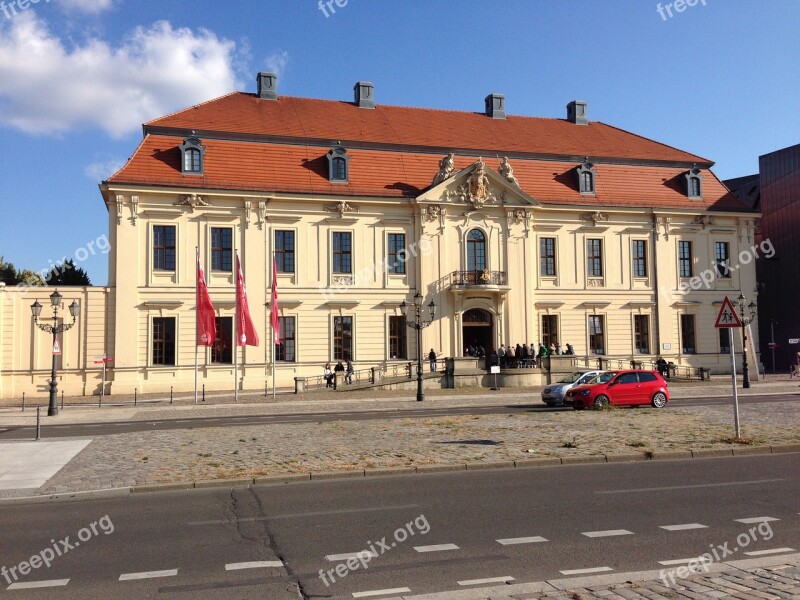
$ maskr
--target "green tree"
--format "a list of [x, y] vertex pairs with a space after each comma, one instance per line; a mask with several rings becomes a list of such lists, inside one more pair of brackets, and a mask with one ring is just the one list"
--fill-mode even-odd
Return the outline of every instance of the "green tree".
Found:
[[47, 275], [45, 279], [46, 284], [50, 286], [60, 285], [71, 286], [90, 286], [91, 283], [87, 273], [81, 268], [76, 268], [72, 259], [70, 259], [59, 265], [54, 266]]

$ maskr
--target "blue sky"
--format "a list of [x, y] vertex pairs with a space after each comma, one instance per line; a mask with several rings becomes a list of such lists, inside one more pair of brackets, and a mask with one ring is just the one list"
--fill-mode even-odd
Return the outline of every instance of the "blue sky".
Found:
[[357, 80], [374, 81], [377, 103], [481, 111], [488, 92], [504, 93], [509, 114], [563, 117], [568, 100], [586, 99], [590, 117], [715, 160], [715, 173], [723, 179], [757, 172], [759, 155], [800, 142], [800, 119], [798, 115], [800, 39], [796, 34], [800, 8], [798, 0], [701, 0], [677, 13], [673, 2], [642, 0], [504, 0], [340, 0], [324, 13], [316, 0], [40, 0], [23, 9], [7, 0], [0, 7], [0, 255], [20, 268], [40, 270], [63, 257], [78, 257], [95, 285], [107, 280], [106, 256], [86, 251], [87, 243], [107, 233], [109, 219], [96, 185], [125, 162], [141, 139], [141, 122], [235, 90], [254, 91], [257, 71], [277, 69], [279, 94], [349, 100]]

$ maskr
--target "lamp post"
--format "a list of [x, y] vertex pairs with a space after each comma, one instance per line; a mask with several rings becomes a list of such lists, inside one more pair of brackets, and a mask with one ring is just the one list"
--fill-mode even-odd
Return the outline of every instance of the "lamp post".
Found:
[[423, 387], [423, 377], [421, 335], [421, 330], [431, 324], [435, 316], [436, 305], [433, 300], [427, 305], [430, 313], [430, 321], [424, 321], [422, 313], [423, 309], [423, 296], [418, 290], [414, 297], [414, 303], [410, 306], [406, 303], [404, 299], [399, 308], [406, 314], [407, 319], [406, 324], [408, 327], [416, 330], [417, 338], [417, 396], [416, 400], [420, 402], [424, 400]]
[[[739, 310], [743, 336], [743, 388], [750, 388], [750, 384], [749, 371], [747, 359], [747, 340], [746, 327], [754, 320], [756, 312], [756, 304], [752, 301], [747, 305], [747, 299], [742, 292], [737, 299]], [[745, 309], [748, 309], [748, 317], [745, 316]]]
[[[50, 296], [50, 300], [53, 310], [53, 325], [39, 323], [39, 318], [41, 314], [43, 306], [36, 300], [31, 306], [34, 322], [38, 328], [45, 332], [52, 333], [54, 350], [57, 342], [57, 336], [73, 327], [81, 307], [74, 299], [69, 307], [69, 311], [72, 317], [72, 323], [68, 324], [64, 323], [58, 324], [58, 310], [62, 300], [62, 295], [56, 290]], [[58, 415], [57, 396], [56, 361], [55, 351], [52, 356], [52, 363], [49, 396], [48, 416], [54, 416]]]

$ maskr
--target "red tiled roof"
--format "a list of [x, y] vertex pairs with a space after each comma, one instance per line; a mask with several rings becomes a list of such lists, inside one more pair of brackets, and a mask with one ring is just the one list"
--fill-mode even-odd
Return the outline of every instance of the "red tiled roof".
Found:
[[[146, 136], [130, 161], [110, 179], [110, 183], [265, 192], [282, 192], [390, 197], [415, 196], [428, 187], [439, 168], [440, 155], [417, 152], [392, 152], [354, 148], [349, 151], [349, 184], [330, 184], [327, 176], [328, 162], [326, 156], [331, 147], [204, 139], [204, 176], [181, 175], [179, 145], [184, 141], [183, 137], [151, 135]], [[703, 170], [703, 200], [689, 200], [683, 190], [685, 169], [678, 167], [636, 166], [596, 163], [596, 196], [583, 196], [578, 192], [575, 179], [576, 162], [514, 159], [511, 163], [522, 190], [542, 203], [612, 206], [682, 208], [700, 210], [748, 211], [746, 207], [733, 196], [710, 170]], [[473, 156], [455, 156], [456, 170], [466, 168], [478, 159]], [[500, 160], [486, 157], [487, 166], [496, 171]]]
[[146, 131], [168, 128], [262, 136], [298, 138], [308, 140], [336, 140], [398, 146], [423, 146], [439, 148], [468, 149], [503, 154], [533, 154], [553, 156], [589, 156], [591, 160], [607, 158], [693, 163], [710, 166], [712, 161], [596, 121], [591, 121], [586, 125], [576, 125], [564, 119], [509, 116], [505, 119], [493, 119], [481, 113], [379, 105], [373, 109], [358, 108], [355, 103], [281, 96], [276, 100], [261, 99], [252, 94], [236, 92], [149, 122], [145, 125]]

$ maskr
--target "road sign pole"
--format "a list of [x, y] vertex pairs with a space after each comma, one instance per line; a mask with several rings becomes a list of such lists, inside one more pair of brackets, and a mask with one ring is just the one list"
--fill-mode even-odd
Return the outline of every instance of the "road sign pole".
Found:
[[731, 362], [733, 398], [734, 410], [735, 438], [740, 439], [740, 425], [738, 399], [738, 393], [736, 375], [735, 355], [734, 344], [733, 329], [729, 327], [728, 332]]

